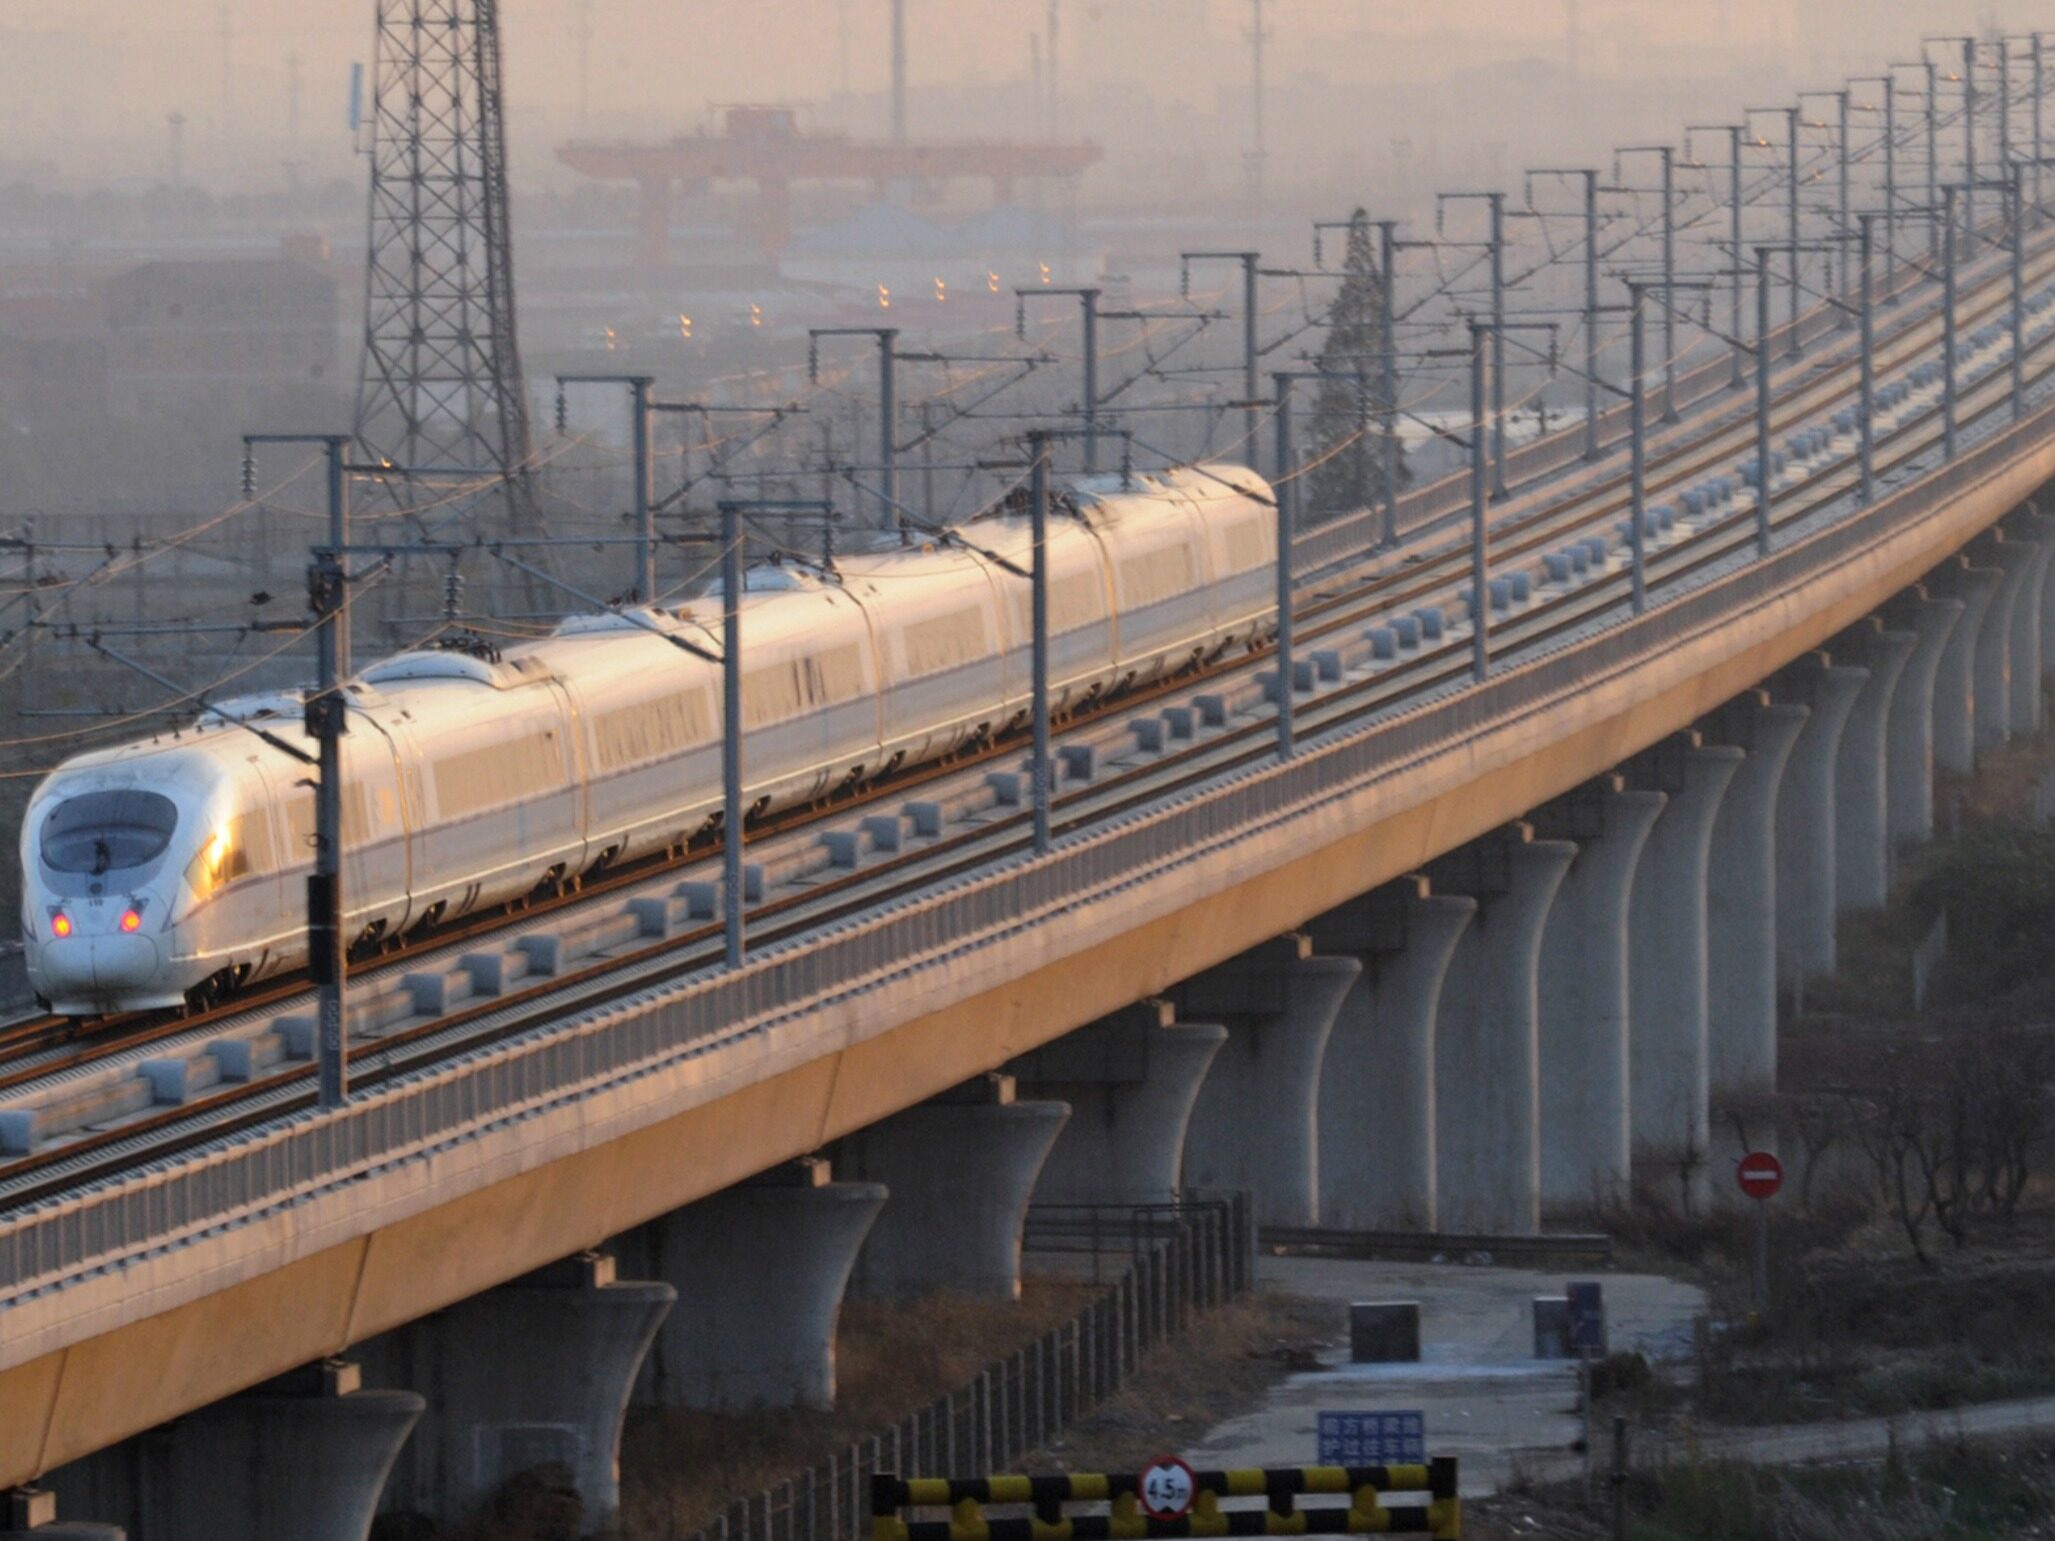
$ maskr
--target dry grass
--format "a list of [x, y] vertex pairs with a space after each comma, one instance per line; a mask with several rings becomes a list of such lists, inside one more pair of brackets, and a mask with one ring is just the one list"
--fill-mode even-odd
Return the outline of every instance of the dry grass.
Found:
[[1258, 1405], [1268, 1389], [1294, 1372], [1315, 1368], [1315, 1349], [1344, 1331], [1346, 1310], [1335, 1302], [1312, 1302], [1268, 1291], [1228, 1303], [1205, 1316], [1181, 1340], [1155, 1348], [1123, 1391], [1069, 1429], [1029, 1467], [1037, 1471], [1136, 1471], [1161, 1452], [1178, 1449], [1209, 1429]]
[[[2055, 1458], [2042, 1442], [1933, 1445], [1910, 1458], [1861, 1467], [1775, 1469], [1726, 1464], [1692, 1464], [1636, 1474], [1626, 1488], [1632, 1541], [2022, 1541], [2055, 1531]], [[1586, 1505], [1580, 1485], [1562, 1485], [1466, 1503], [1464, 1534], [1481, 1541], [1604, 1541], [1612, 1535], [1609, 1493], [1602, 1484], [1596, 1504]]]
[[1029, 1280], [1018, 1303], [941, 1293], [905, 1304], [852, 1303], [843, 1310], [837, 1351], [838, 1405], [832, 1413], [796, 1411], [724, 1416], [679, 1409], [636, 1409], [631, 1415], [623, 1447], [623, 1533], [636, 1539], [690, 1535], [735, 1497], [760, 1492], [969, 1381], [984, 1367], [1079, 1314], [1098, 1291], [1085, 1283]]

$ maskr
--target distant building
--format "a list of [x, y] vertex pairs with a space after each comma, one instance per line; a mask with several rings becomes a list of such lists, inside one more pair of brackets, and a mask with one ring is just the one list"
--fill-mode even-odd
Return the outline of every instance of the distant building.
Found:
[[195, 413], [268, 419], [297, 402], [328, 404], [338, 395], [339, 288], [335, 278], [306, 262], [285, 258], [160, 261], [147, 263], [109, 279], [101, 288], [108, 346], [109, 406], [118, 417]]
[[101, 417], [107, 413], [108, 361], [98, 302], [89, 289], [42, 274], [26, 274], [0, 296], [0, 421], [21, 432], [43, 432]]

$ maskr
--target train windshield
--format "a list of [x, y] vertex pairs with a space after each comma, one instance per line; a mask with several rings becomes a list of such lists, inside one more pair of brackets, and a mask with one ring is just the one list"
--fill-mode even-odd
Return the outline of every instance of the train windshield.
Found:
[[171, 799], [154, 792], [130, 789], [83, 793], [60, 802], [42, 822], [41, 853], [44, 864], [55, 871], [93, 875], [139, 867], [158, 857], [167, 848], [177, 823], [177, 810]]

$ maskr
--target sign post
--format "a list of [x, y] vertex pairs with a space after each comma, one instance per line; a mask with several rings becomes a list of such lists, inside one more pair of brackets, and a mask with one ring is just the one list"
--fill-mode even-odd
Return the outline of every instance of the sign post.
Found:
[[1591, 1495], [1594, 1469], [1591, 1426], [1594, 1383], [1593, 1363], [1595, 1356], [1603, 1356], [1607, 1349], [1602, 1286], [1599, 1282], [1568, 1282], [1565, 1293], [1569, 1316], [1570, 1345], [1578, 1357], [1582, 1427], [1580, 1445], [1584, 1465], [1587, 1498]]
[[1757, 1202], [1757, 1226], [1755, 1256], [1755, 1303], [1758, 1316], [1766, 1315], [1768, 1305], [1768, 1201], [1780, 1190], [1783, 1180], [1783, 1169], [1777, 1156], [1767, 1151], [1750, 1151], [1737, 1162], [1736, 1181], [1742, 1193]]

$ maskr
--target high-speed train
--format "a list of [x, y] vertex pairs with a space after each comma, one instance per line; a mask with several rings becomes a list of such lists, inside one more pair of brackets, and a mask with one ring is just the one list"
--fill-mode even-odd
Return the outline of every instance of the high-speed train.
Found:
[[[569, 618], [549, 637], [506, 647], [406, 651], [367, 667], [347, 687], [343, 827], [345, 934], [368, 943], [532, 895], [611, 864], [682, 846], [720, 821], [722, 597], [718, 587], [682, 606]], [[28, 974], [39, 997], [63, 1015], [177, 1006], [291, 970], [306, 961], [304, 879], [311, 871], [314, 822], [311, 769], [251, 730], [304, 745], [300, 692], [225, 702], [193, 727], [68, 760], [39, 786], [21, 827]], [[744, 764], [752, 813], [808, 803], [896, 769], [967, 749], [1020, 723], [1031, 710], [1031, 582], [1031, 537], [1028, 510], [1017, 496], [937, 542], [844, 556], [830, 572], [772, 562], [747, 571], [742, 599]], [[1274, 626], [1275, 514], [1268, 485], [1246, 468], [1218, 464], [1132, 478], [1090, 477], [1061, 486], [1052, 502], [1048, 553], [1051, 705], [1057, 712], [1268, 638]], [[691, 642], [705, 657], [670, 644], [658, 630]]]

